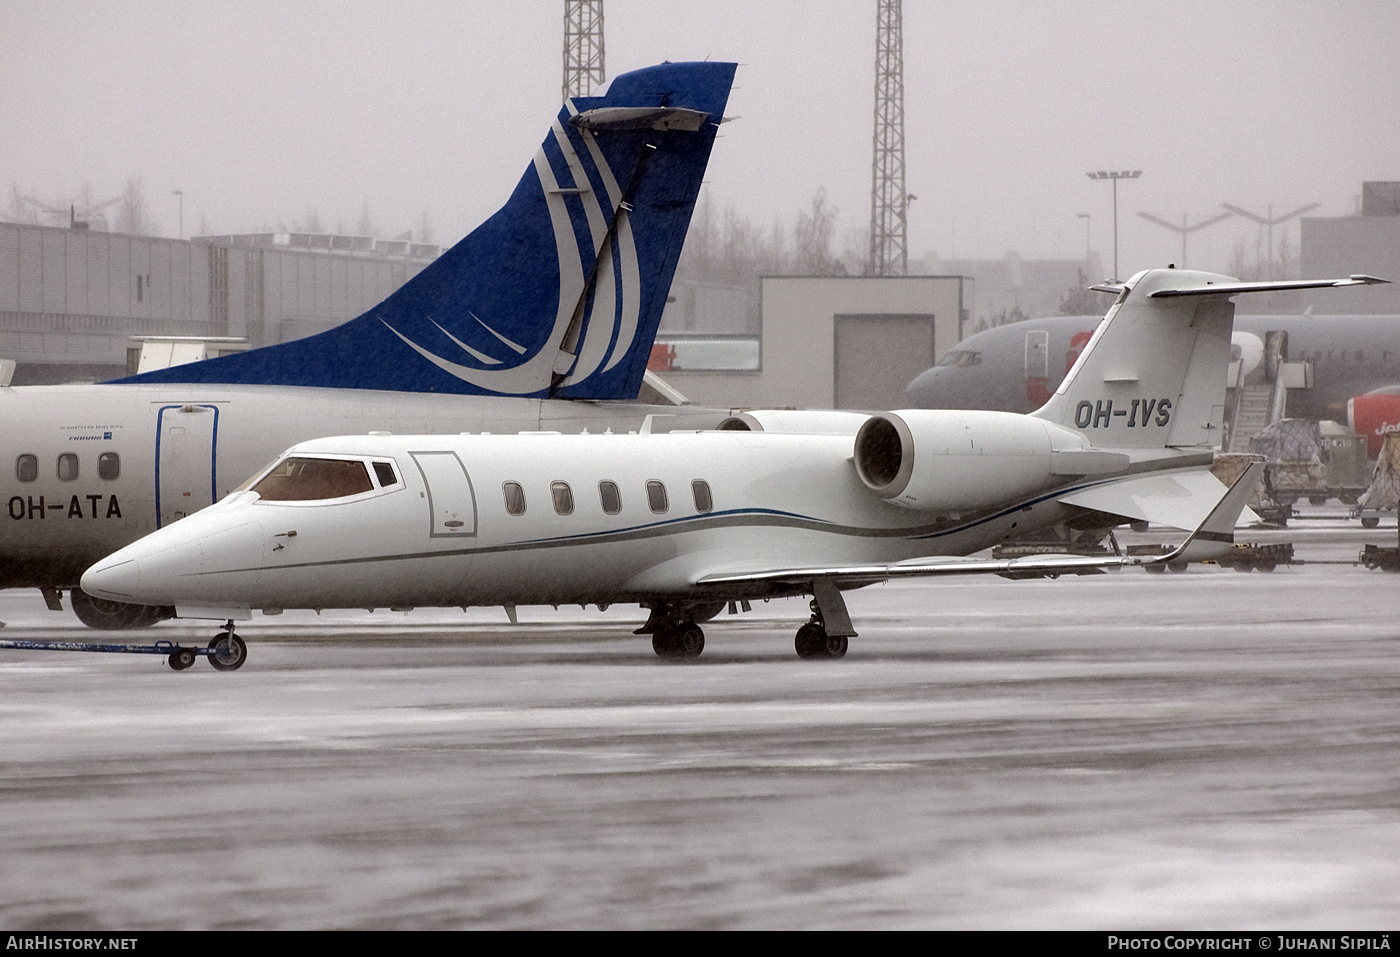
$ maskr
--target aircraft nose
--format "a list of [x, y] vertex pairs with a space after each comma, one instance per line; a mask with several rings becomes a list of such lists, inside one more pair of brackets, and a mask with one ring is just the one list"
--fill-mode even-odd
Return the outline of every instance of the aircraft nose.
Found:
[[203, 563], [203, 550], [199, 539], [170, 542], [158, 533], [119, 551], [88, 569], [80, 579], [83, 590], [94, 597], [145, 604], [163, 604], [168, 602], [154, 596], [160, 591], [169, 589], [174, 577], [198, 571]]
[[94, 597], [120, 601], [133, 601], [140, 584], [140, 562], [133, 559], [114, 560], [116, 556], [112, 556], [91, 567], [82, 575], [80, 583], [83, 591]]
[[211, 593], [220, 572], [237, 565], [245, 565], [260, 552], [261, 534], [258, 527], [248, 522], [226, 529], [210, 528], [196, 516], [192, 516], [138, 541], [90, 567], [82, 576], [81, 585], [84, 591], [95, 597], [140, 604], [165, 605], [214, 597]]
[[938, 375], [937, 369], [931, 368], [917, 376], [906, 388], [905, 399], [911, 407], [920, 408], [932, 407], [937, 398], [939, 390]]

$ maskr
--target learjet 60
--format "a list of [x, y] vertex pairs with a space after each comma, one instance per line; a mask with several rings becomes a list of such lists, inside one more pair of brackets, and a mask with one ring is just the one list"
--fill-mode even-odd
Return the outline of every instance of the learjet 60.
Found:
[[[178, 616], [227, 620], [224, 665], [241, 662], [245, 649], [232, 627], [255, 609], [502, 605], [544, 603], [639, 604], [651, 612], [642, 628], [661, 657], [695, 657], [705, 645], [700, 623], [723, 607], [778, 596], [813, 595], [812, 617], [795, 635], [801, 657], [842, 657], [855, 633], [840, 592], [895, 577], [982, 572], [1014, 578], [1093, 573], [1115, 566], [1192, 560], [1228, 546], [1259, 467], [1253, 465], [1228, 492], [1209, 472], [1221, 426], [1235, 295], [1260, 290], [1364, 284], [1379, 281], [1365, 276], [1314, 282], [1254, 283], [1201, 272], [1148, 270], [1112, 287], [1118, 298], [1056, 393], [1033, 414], [915, 410], [860, 416], [829, 412], [832, 427], [819, 434], [820, 411], [792, 417], [787, 431], [722, 430], [669, 434], [365, 435], [321, 439], [297, 445], [222, 501], [117, 552], [85, 572], [82, 587], [105, 600], [174, 606]], [[1074, 522], [1090, 512], [1190, 530], [1182, 547], [1161, 558], [1047, 556], [1002, 560], [964, 557], [1048, 526]], [[733, 422], [763, 426], [762, 414]]]

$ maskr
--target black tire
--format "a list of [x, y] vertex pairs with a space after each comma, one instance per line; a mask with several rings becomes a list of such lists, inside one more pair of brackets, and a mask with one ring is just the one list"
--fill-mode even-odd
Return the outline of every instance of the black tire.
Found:
[[221, 633], [210, 641], [208, 648], [212, 651], [208, 656], [209, 662], [216, 670], [231, 671], [239, 669], [247, 659], [246, 645], [238, 635], [229, 633]]
[[812, 660], [826, 657], [826, 643], [828, 637], [823, 626], [810, 621], [797, 630], [795, 638], [795, 649], [799, 657], [805, 660]]
[[195, 663], [196, 655], [192, 649], [184, 648], [180, 648], [168, 655], [168, 663], [171, 668], [176, 671], [182, 671], [191, 667]]
[[148, 627], [173, 616], [173, 609], [167, 607], [139, 605], [94, 598], [78, 588], [73, 588], [69, 593], [70, 604], [75, 614], [85, 626], [99, 630], [126, 630]]
[[1178, 573], [1185, 572], [1188, 567], [1188, 563], [1184, 562], [1172, 562], [1167, 565], [1169, 570], [1174, 573]]
[[827, 636], [825, 646], [826, 658], [839, 659], [844, 657], [848, 649], [848, 638], [845, 636]]
[[1375, 528], [1379, 526], [1379, 517], [1370, 516], [1361, 518], [1361, 524], [1363, 528]]
[[1268, 561], [1257, 563], [1257, 569], [1263, 573], [1272, 573], [1276, 568], [1276, 563]]
[[652, 634], [653, 649], [656, 655], [664, 659], [673, 659], [679, 657], [679, 644], [676, 629], [672, 626], [668, 625], [660, 628]]
[[675, 633], [676, 657], [682, 659], [691, 659], [698, 658], [704, 650], [705, 640], [702, 629], [692, 622], [680, 626]]

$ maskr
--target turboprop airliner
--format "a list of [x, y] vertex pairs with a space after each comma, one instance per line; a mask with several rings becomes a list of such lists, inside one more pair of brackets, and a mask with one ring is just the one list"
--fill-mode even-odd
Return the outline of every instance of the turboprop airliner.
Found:
[[[735, 71], [734, 63], [669, 63], [617, 76], [604, 96], [573, 98], [564, 105], [506, 206], [371, 311], [319, 336], [89, 386], [0, 387], [0, 525], [0, 588], [38, 587], [55, 609], [65, 589], [81, 619], [97, 627], [136, 627], [170, 616], [169, 607], [105, 603], [76, 589], [81, 572], [104, 555], [213, 503], [290, 444], [318, 436], [375, 430], [406, 432], [639, 429], [652, 408], [635, 403], [637, 394]], [[713, 427], [723, 412], [696, 413], [665, 406], [667, 427]]]
[[[1221, 427], [1235, 294], [1261, 290], [1378, 282], [1367, 276], [1307, 283], [1249, 283], [1211, 274], [1170, 270], [1145, 271], [1112, 288], [1118, 298], [1056, 393], [1033, 414], [913, 410], [867, 416], [852, 437], [849, 413], [836, 413], [831, 431], [768, 430], [616, 435], [365, 435], [321, 439], [297, 445], [222, 502], [110, 555], [83, 574], [83, 590], [106, 600], [173, 606], [179, 616], [227, 621], [207, 651], [215, 667], [237, 668], [247, 653], [233, 626], [256, 609], [500, 605], [546, 603], [639, 604], [651, 612], [642, 628], [661, 657], [694, 658], [705, 646], [699, 623], [724, 605], [780, 596], [813, 595], [813, 615], [794, 637], [803, 658], [841, 657], [856, 634], [840, 592], [898, 576], [990, 572], [1014, 578], [1100, 571], [1111, 566], [1190, 560], [1227, 546], [1258, 473], [1257, 463], [1228, 491], [1208, 472]], [[1044, 555], [1007, 561], [963, 558], [1028, 531], [1070, 521], [1088, 509], [1188, 529], [1192, 533], [1176, 553], [1157, 559]], [[194, 661], [192, 649], [169, 655], [177, 670]]]

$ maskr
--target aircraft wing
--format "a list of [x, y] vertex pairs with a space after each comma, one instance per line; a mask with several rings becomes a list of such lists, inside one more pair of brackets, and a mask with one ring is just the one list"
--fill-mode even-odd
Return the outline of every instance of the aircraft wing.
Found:
[[729, 573], [715, 572], [698, 578], [696, 585], [764, 583], [810, 586], [826, 617], [829, 634], [852, 633], [838, 590], [903, 577], [991, 573], [1014, 579], [1102, 573], [1111, 568], [1157, 565], [1213, 557], [1234, 543], [1234, 529], [1248, 496], [1259, 479], [1265, 464], [1255, 461], [1229, 487], [1181, 545], [1164, 556], [1104, 556], [1038, 555], [1007, 559], [952, 557], [931, 557], [886, 564], [805, 567]]

